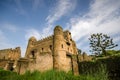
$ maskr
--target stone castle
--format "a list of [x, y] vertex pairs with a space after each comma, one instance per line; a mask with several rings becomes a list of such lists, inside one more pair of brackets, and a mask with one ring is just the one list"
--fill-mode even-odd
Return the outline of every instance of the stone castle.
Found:
[[35, 71], [33, 70], [38, 70], [42, 72], [42, 71], [51, 70], [49, 69], [61, 70], [67, 72], [71, 70], [72, 70], [75, 75], [78, 74], [78, 61], [77, 57], [78, 53], [77, 49], [76, 44], [72, 38], [71, 39], [71, 34], [68, 30], [64, 31], [63, 30], [60, 26], [56, 26], [54, 29], [54, 31], [53, 35], [43, 39], [37, 41], [35, 37], [32, 37], [29, 39], [26, 51], [25, 56], [23, 59], [21, 56], [21, 52], [20, 47], [18, 47], [14, 49], [8, 49], [0, 50], [0, 67], [6, 69], [4, 70], [9, 70], [17, 72], [20, 74], [24, 73], [26, 70]]

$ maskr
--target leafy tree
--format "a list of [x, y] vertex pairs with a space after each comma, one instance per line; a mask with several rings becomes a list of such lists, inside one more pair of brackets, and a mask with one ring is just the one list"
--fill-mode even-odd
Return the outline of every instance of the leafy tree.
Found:
[[93, 49], [91, 51], [96, 55], [98, 55], [102, 53], [106, 56], [106, 49], [111, 49], [119, 45], [113, 43], [113, 39], [109, 38], [111, 37], [105, 34], [99, 33], [96, 34], [92, 34], [90, 38], [89, 37], [90, 43], [90, 47]]

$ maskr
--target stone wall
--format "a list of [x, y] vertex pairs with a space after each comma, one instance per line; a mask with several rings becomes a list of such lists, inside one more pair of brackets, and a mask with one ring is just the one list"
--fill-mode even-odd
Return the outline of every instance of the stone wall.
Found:
[[79, 62], [86, 61], [91, 61], [92, 59], [92, 57], [88, 55], [86, 54], [88, 53], [83, 52], [83, 54], [78, 54], [78, 58]]
[[6, 49], [0, 50], [0, 59], [5, 59], [16, 60], [20, 58], [21, 56], [21, 52], [20, 47], [16, 47], [15, 49], [9, 48], [11, 49]]
[[29, 70], [34, 71], [34, 70], [38, 70], [42, 72], [48, 70], [53, 69], [53, 60], [52, 53], [44, 52], [42, 53], [38, 53], [36, 58], [34, 59], [30, 59], [29, 62]]
[[30, 70], [28, 68], [29, 60], [25, 58], [20, 58], [20, 59], [14, 62], [14, 71], [20, 73], [18, 74], [23, 74], [24, 73], [28, 70]]
[[[14, 60], [14, 64], [13, 65], [15, 69], [14, 70], [19, 73], [23, 73], [27, 70], [33, 71], [36, 70], [43, 71], [53, 69], [66, 71], [67, 72], [73, 69], [74, 72], [75, 70], [75, 74], [77, 73], [78, 69], [77, 64], [77, 60], [72, 58], [72, 54], [73, 55], [77, 56], [78, 52], [77, 51], [76, 45], [74, 41], [73, 39], [72, 41], [71, 33], [67, 30], [68, 31], [63, 31], [62, 27], [58, 26], [56, 26], [54, 30], [54, 31], [53, 35], [50, 36], [40, 40], [38, 40], [34, 37], [32, 37], [29, 39], [26, 51], [25, 56], [24, 58], [19, 58], [21, 57], [20, 54], [21, 53], [20, 48], [12, 49], [11, 49], [0, 51], [0, 59], [3, 59]], [[3, 64], [2, 62], [1, 64]]]
[[46, 38], [47, 39], [37, 41], [37, 40], [31, 44], [31, 41], [29, 40], [27, 49], [26, 54], [25, 58], [26, 56], [26, 58], [30, 58], [30, 57], [31, 55], [31, 58], [33, 53], [35, 57], [35, 53], [39, 52], [37, 53], [48, 52], [52, 52], [53, 48], [53, 41], [52, 36], [50, 39]]
[[74, 66], [74, 70], [72, 70], [76, 72], [74, 73], [78, 72], [78, 66], [75, 64], [77, 64], [77, 60], [76, 62], [73, 58], [72, 60], [72, 55], [77, 55], [77, 50], [75, 42], [73, 41], [71, 37], [71, 33], [68, 31], [63, 31], [61, 27], [57, 26], [56, 26], [54, 30], [54, 39], [53, 37], [54, 41], [53, 40], [54, 45], [53, 54], [54, 54], [53, 59], [54, 64], [52, 65], [54, 65], [54, 69], [58, 70], [62, 70], [67, 72], [73, 69]]
[[0, 59], [0, 68], [4, 68], [6, 65], [8, 61], [9, 60]]

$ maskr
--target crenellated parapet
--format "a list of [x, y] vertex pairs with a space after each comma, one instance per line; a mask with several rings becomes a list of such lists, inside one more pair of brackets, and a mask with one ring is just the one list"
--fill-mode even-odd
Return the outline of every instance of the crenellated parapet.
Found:
[[34, 45], [39, 45], [40, 43], [48, 41], [53, 39], [53, 35], [46, 37], [34, 43]]
[[4, 49], [0, 50], [0, 54], [5, 53], [5, 54], [8, 53], [12, 52], [10, 53], [15, 52], [19, 52], [20, 51], [20, 47], [16, 47], [15, 49], [10, 48], [8, 49]]

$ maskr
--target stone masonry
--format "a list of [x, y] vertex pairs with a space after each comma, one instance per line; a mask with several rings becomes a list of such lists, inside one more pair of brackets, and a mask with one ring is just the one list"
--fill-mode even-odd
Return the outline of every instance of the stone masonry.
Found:
[[27, 70], [33, 71], [35, 70], [44, 71], [52, 69], [58, 70], [62, 70], [66, 72], [72, 70], [75, 75], [79, 74], [78, 73], [78, 65], [77, 61], [78, 61], [77, 57], [78, 53], [77, 49], [76, 44], [72, 38], [71, 39], [71, 34], [68, 30], [64, 31], [63, 31], [62, 27], [58, 26], [57, 25], [54, 29], [54, 31], [53, 35], [50, 36], [41, 40], [36, 40], [36, 38], [34, 37], [32, 37], [29, 39], [26, 51], [25, 56], [24, 58], [21, 58], [20, 53], [20, 48], [17, 48], [11, 52], [11, 49], [5, 50], [0, 50], [0, 67], [3, 67], [4, 69], [11, 70], [15, 71], [21, 74], [25, 72]]

